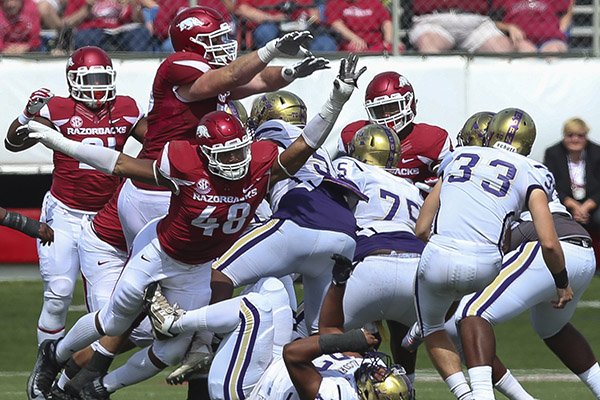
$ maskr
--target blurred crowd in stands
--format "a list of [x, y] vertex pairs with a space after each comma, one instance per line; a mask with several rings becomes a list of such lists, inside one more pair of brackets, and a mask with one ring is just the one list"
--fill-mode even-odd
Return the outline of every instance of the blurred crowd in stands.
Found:
[[[152, 52], [168, 52], [172, 50], [167, 32], [169, 21], [182, 9], [190, 5], [190, 0], [0, 0], [0, 52], [4, 54], [18, 54], [30, 52], [48, 52], [54, 54], [65, 54], [74, 49], [88, 45], [98, 46], [108, 51]], [[573, 0], [400, 0], [402, 18], [406, 34], [399, 40], [399, 50], [432, 53], [452, 51], [499, 53], [506, 52], [565, 52], [569, 50], [569, 34], [573, 19]], [[310, 29], [315, 38], [309, 50], [315, 51], [392, 52], [393, 34], [390, 0], [198, 0], [193, 3], [217, 9], [234, 27], [241, 49], [256, 49], [286, 31]]]

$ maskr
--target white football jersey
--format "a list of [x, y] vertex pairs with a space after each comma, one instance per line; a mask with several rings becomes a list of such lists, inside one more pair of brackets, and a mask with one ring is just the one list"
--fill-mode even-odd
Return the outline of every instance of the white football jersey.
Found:
[[[319, 148], [315, 152], [292, 178], [286, 179], [278, 182], [271, 188], [269, 202], [273, 211], [277, 210], [280, 199], [289, 191], [297, 187], [301, 187], [311, 190], [319, 186], [325, 177], [335, 176], [334, 169], [329, 155], [325, 149]], [[271, 140], [277, 142], [284, 148], [288, 147], [302, 134], [302, 128], [288, 123], [282, 120], [269, 120], [258, 127], [255, 134], [257, 140]]]
[[[351, 357], [339, 353], [335, 354], [326, 355], [316, 358], [313, 362], [323, 377], [316, 399], [323, 400], [358, 400], [358, 395], [356, 391], [356, 381], [353, 374], [360, 366], [363, 358]], [[287, 371], [283, 359], [279, 359], [271, 364], [248, 398], [250, 400], [299, 400], [298, 394]]]
[[550, 199], [555, 187], [554, 178], [544, 165], [518, 154], [494, 148], [466, 146], [457, 149], [444, 158], [440, 166], [439, 173], [443, 178], [440, 196], [440, 206], [433, 225], [434, 233], [457, 239], [501, 245], [504, 232], [509, 226], [512, 220], [527, 208], [527, 202], [530, 192], [536, 188], [544, 190]]
[[[556, 190], [554, 190], [552, 194], [551, 200], [549, 203], [549, 208], [552, 213], [560, 213], [565, 214], [571, 216], [571, 215], [565, 206], [561, 203]], [[522, 221], [532, 221], [531, 213], [528, 211], [522, 212], [519, 219]]]
[[358, 236], [370, 236], [376, 233], [395, 232], [402, 232], [415, 233], [415, 226], [423, 200], [418, 189], [406, 179], [395, 176], [381, 168], [369, 165], [348, 156], [344, 156], [333, 161], [337, 173], [352, 182], [369, 198], [368, 202], [358, 202], [354, 213], [359, 227]]

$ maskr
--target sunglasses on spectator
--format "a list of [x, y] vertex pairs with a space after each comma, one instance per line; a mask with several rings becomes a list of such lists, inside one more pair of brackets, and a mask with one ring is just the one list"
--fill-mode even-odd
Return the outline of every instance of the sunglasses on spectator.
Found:
[[588, 135], [585, 133], [569, 132], [565, 132], [564, 136], [570, 138], [576, 137], [579, 138], [584, 138]]

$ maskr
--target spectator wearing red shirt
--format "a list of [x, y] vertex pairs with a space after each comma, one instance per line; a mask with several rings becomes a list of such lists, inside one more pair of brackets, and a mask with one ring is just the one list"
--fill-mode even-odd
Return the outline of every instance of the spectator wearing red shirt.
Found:
[[314, 37], [309, 46], [310, 51], [335, 51], [337, 47], [336, 40], [320, 25], [320, 12], [312, 0], [239, 0], [236, 9], [236, 15], [246, 20], [247, 31], [252, 32], [253, 48], [259, 48], [288, 30], [284, 24], [295, 21], [299, 24], [293, 27], [289, 31], [310, 29]]
[[547, 52], [551, 53], [564, 52], [568, 50], [566, 33], [571, 26], [573, 15], [573, 0], [494, 0], [492, 15], [497, 21], [497, 27], [508, 35], [517, 51], [522, 52]]
[[[151, 25], [147, 26], [155, 39], [158, 43], [154, 49], [164, 52], [173, 52], [174, 50], [170, 40], [168, 31], [171, 22], [176, 15], [184, 9], [189, 7], [189, 0], [156, 0], [156, 12], [153, 18], [146, 17], [147, 13], [144, 11], [146, 23], [151, 19]], [[215, 10], [224, 17], [225, 21], [229, 23], [233, 30], [234, 22], [233, 17], [228, 8], [224, 0], [203, 0], [198, 3], [205, 7], [209, 7]]]
[[510, 52], [514, 50], [510, 41], [496, 26], [493, 20], [488, 16], [489, 10], [488, 0], [413, 0], [413, 23], [408, 33], [410, 42], [417, 50], [423, 53], [437, 53], [454, 49], [465, 50], [471, 52]]
[[379, 0], [328, 0], [325, 13], [328, 23], [332, 28], [336, 32], [342, 37], [342, 41], [339, 46], [340, 50], [355, 52], [374, 52], [391, 51], [392, 36], [393, 34], [391, 17], [389, 12]]
[[38, 50], [41, 43], [40, 34], [41, 28], [40, 15], [34, 3], [30, 0], [3, 0], [0, 12], [0, 52], [3, 54], [20, 54]]
[[73, 24], [76, 28], [73, 39], [73, 46], [77, 48], [88, 46], [96, 46], [111, 51], [132, 51], [143, 52], [151, 49], [151, 34], [142, 23], [141, 8], [136, 0], [70, 0], [67, 5], [64, 17], [77, 16]]

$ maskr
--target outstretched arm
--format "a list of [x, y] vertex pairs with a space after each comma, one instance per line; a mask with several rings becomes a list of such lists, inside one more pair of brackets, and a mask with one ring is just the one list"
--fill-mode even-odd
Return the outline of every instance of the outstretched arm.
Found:
[[107, 174], [129, 178], [143, 182], [176, 190], [172, 183], [159, 172], [155, 160], [133, 158], [125, 154], [106, 147], [96, 146], [74, 141], [66, 138], [59, 132], [35, 121], [31, 121], [29, 124], [18, 128], [18, 131], [27, 130], [27, 136], [31, 139], [35, 139], [49, 148], [67, 155], [88, 164], [98, 170]]
[[178, 95], [190, 101], [198, 101], [214, 97], [221, 93], [233, 91], [239, 87], [247, 84], [258, 74], [265, 69], [268, 63], [276, 57], [287, 55], [295, 56], [300, 50], [312, 37], [308, 31], [292, 32], [271, 41], [261, 48], [237, 59], [222, 68], [208, 70], [189, 85], [182, 86], [177, 89]]
[[356, 55], [352, 54], [340, 61], [340, 71], [333, 83], [333, 88], [329, 98], [315, 117], [308, 122], [301, 135], [283, 152], [279, 156], [278, 161], [271, 169], [271, 184], [292, 176], [303, 166], [311, 155], [323, 144], [333, 127], [343, 106], [347, 102], [356, 86], [358, 78], [366, 71], [366, 66], [356, 71], [358, 60]]

